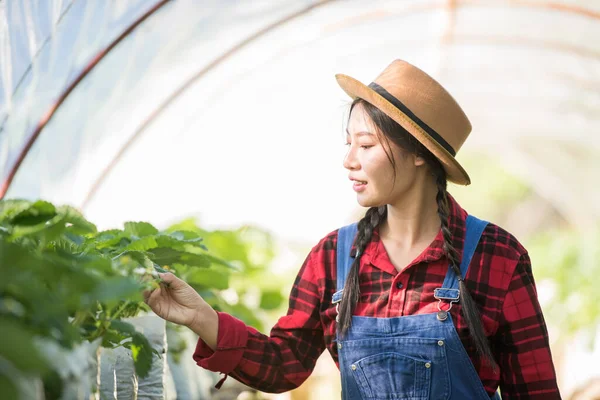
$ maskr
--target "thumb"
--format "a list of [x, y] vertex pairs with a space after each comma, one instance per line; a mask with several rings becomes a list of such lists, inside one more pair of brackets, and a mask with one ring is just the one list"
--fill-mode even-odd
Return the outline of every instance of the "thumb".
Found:
[[181, 288], [185, 286], [185, 282], [177, 277], [173, 274], [170, 272], [166, 272], [168, 273], [159, 273], [159, 276], [166, 285], [173, 289], [177, 289]]

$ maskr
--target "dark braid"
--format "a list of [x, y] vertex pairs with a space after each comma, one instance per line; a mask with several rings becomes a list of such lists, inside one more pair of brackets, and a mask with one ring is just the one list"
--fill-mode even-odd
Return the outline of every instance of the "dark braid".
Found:
[[451, 241], [451, 234], [448, 225], [449, 212], [447, 198], [447, 183], [445, 171], [441, 167], [436, 176], [436, 183], [438, 188], [438, 192], [436, 198], [438, 205], [438, 212], [441, 222], [441, 227], [444, 241], [443, 248], [445, 254], [459, 282], [460, 299], [463, 315], [466, 321], [478, 354], [488, 361], [495, 371], [497, 366], [484, 330], [478, 307], [467, 288], [460, 271], [458, 255]]
[[371, 207], [357, 225], [358, 231], [355, 244], [357, 249], [356, 255], [347, 277], [342, 298], [339, 309], [339, 315], [338, 330], [343, 337], [351, 325], [351, 320], [353, 312], [360, 297], [359, 274], [360, 259], [366, 247], [371, 240], [373, 231], [385, 218], [387, 214], [387, 206], [382, 206], [378, 207]]

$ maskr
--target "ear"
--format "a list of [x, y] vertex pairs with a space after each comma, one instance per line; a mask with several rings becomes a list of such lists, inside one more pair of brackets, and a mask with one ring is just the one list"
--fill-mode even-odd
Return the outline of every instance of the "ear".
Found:
[[413, 155], [414, 163], [414, 165], [418, 167], [421, 166], [425, 165], [426, 162], [424, 158], [420, 156], [416, 155]]

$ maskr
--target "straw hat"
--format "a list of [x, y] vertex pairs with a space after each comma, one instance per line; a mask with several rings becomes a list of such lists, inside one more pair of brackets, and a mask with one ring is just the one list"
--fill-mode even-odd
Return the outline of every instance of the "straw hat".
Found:
[[341, 74], [336, 75], [337, 82], [352, 99], [360, 98], [375, 106], [407, 130], [440, 160], [446, 171], [448, 180], [463, 185], [469, 185], [471, 181], [467, 173], [454, 157], [471, 132], [471, 124], [462, 109], [450, 94], [434, 79], [418, 68], [402, 60], [395, 60], [368, 86], [349, 76]]

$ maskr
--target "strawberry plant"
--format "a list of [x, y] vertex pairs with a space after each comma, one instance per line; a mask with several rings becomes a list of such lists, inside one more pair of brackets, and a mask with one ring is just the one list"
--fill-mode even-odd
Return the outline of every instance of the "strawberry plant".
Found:
[[53, 342], [68, 350], [85, 341], [100, 341], [103, 347], [123, 346], [131, 349], [137, 375], [143, 377], [148, 374], [153, 357], [157, 357], [145, 336], [124, 320], [148, 309], [142, 300], [142, 292], [158, 284], [156, 271], [171, 271], [189, 282], [217, 309], [224, 309], [255, 325], [260, 325], [249, 308], [239, 304], [230, 304], [220, 297], [218, 291], [228, 289], [231, 271], [261, 269], [248, 258], [250, 247], [234, 233], [223, 230], [213, 235], [216, 241], [233, 247], [230, 256], [221, 258], [207, 251], [202, 234], [211, 235], [209, 231], [203, 231], [188, 220], [163, 232], [146, 222], [127, 222], [123, 228], [98, 232], [95, 225], [88, 221], [74, 207], [58, 206], [42, 201], [6, 200], [0, 202], [0, 300], [0, 324], [4, 339], [0, 343], [0, 392], [12, 398], [18, 398], [16, 383], [37, 376], [43, 377], [46, 399], [59, 397], [61, 388], [56, 386], [56, 374], [43, 351], [43, 343]]

